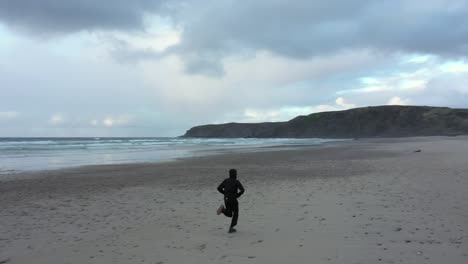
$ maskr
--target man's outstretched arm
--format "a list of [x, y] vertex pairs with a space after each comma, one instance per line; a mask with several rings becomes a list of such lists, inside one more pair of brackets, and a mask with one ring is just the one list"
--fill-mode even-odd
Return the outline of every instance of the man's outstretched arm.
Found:
[[224, 195], [225, 194], [224, 189], [224, 180], [218, 187], [217, 189], [220, 193]]
[[239, 180], [238, 183], [238, 187], [240, 191], [237, 195], [237, 197], [240, 197], [245, 191], [244, 187], [243, 186], [240, 182]]

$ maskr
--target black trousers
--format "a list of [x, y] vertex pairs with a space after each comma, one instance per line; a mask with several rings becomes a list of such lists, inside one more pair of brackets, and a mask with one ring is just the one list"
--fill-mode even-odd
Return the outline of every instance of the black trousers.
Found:
[[235, 198], [230, 198], [232, 199], [226, 198], [224, 198], [225, 206], [225, 210], [224, 208], [223, 214], [228, 217], [232, 217], [231, 226], [232, 227], [236, 226], [237, 224], [239, 208], [238, 204], [238, 200]]

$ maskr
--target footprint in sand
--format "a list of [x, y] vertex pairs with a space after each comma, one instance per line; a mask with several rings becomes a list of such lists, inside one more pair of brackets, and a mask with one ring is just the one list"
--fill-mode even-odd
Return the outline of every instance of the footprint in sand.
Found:
[[198, 248], [200, 251], [204, 251], [206, 248], [206, 244], [203, 244], [198, 247]]
[[262, 240], [258, 240], [257, 241], [250, 243], [252, 244], [256, 244], [261, 243], [264, 241]]

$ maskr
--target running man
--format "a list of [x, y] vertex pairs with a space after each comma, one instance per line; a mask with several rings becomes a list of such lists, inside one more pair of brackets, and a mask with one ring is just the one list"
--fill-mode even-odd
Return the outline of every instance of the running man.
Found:
[[237, 179], [237, 169], [229, 169], [229, 178], [225, 179], [218, 187], [217, 189], [220, 193], [224, 195], [224, 200], [225, 206], [222, 205], [217, 209], [217, 213], [219, 216], [222, 212], [226, 217], [232, 218], [231, 224], [228, 232], [232, 233], [237, 231], [234, 228], [237, 224], [239, 207], [237, 198], [238, 198], [243, 194], [245, 190], [241, 183]]

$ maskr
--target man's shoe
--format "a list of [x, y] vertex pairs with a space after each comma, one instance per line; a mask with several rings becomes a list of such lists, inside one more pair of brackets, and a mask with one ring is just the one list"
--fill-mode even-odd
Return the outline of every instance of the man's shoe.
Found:
[[228, 232], [229, 233], [233, 233], [237, 231], [237, 230], [231, 227]]
[[224, 211], [224, 207], [222, 204], [217, 210], [217, 215], [219, 215]]

